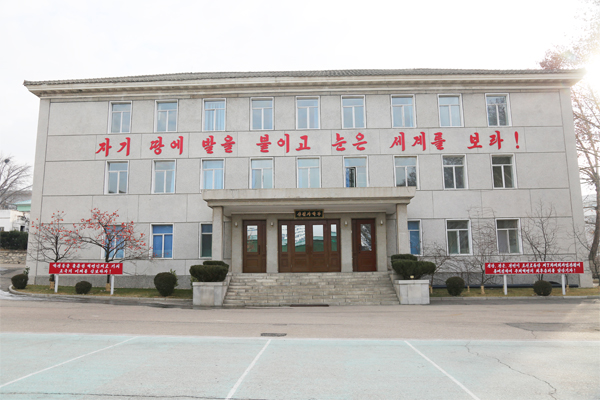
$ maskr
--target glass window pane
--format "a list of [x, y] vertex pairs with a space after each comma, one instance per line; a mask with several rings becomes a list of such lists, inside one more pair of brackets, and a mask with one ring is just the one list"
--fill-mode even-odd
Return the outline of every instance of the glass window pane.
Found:
[[127, 173], [126, 171], [123, 171], [119, 172], [119, 193], [127, 193]]
[[215, 125], [214, 129], [218, 131], [223, 131], [225, 128], [225, 110], [224, 108], [222, 109], [218, 109], [216, 112], [215, 121]]
[[299, 176], [299, 178], [298, 182], [299, 188], [308, 188], [309, 182], [308, 178], [309, 178], [308, 174], [308, 169], [306, 168], [300, 168], [298, 172]]
[[306, 108], [299, 108], [298, 111], [298, 128], [300, 129], [304, 129], [308, 128], [308, 109]]
[[163, 171], [156, 171], [155, 174], [155, 193], [164, 193], [165, 181], [165, 172]]
[[442, 127], [451, 126], [450, 121], [450, 114], [449, 107], [447, 106], [440, 106], [440, 124]]
[[342, 98], [343, 106], [362, 106], [363, 104], [363, 98]]
[[264, 109], [264, 124], [263, 129], [273, 129], [273, 110], [271, 109]]
[[410, 237], [410, 242], [411, 254], [416, 255], [420, 254], [420, 236], [418, 231], [412, 231], [409, 233]]
[[165, 112], [159, 112], [158, 114], [157, 127], [157, 131], [160, 132], [165, 132], [167, 129], [167, 113]]
[[125, 133], [129, 133], [130, 131], [130, 119], [131, 115], [130, 112], [123, 112], [122, 115], [122, 119], [121, 132]]
[[510, 230], [508, 231], [509, 241], [509, 245], [510, 253], [519, 253], [518, 237], [517, 230]]
[[401, 187], [406, 186], [406, 168], [404, 167], [397, 167], [396, 170], [396, 185], [397, 187]]
[[518, 221], [516, 220], [497, 220], [497, 225], [498, 229], [517, 229], [518, 227]]
[[324, 250], [324, 225], [318, 225], [316, 224], [312, 226], [312, 232], [313, 238], [312, 236], [313, 244], [313, 251], [316, 252], [323, 252]]
[[416, 187], [417, 185], [416, 167], [407, 167], [407, 185], [410, 186]]
[[248, 225], [247, 227], [246, 238], [246, 252], [251, 253], [257, 253], [258, 251], [258, 226], [256, 225]]
[[219, 169], [215, 170], [215, 176], [214, 189], [223, 189], [223, 169]]
[[112, 194], [117, 193], [118, 178], [118, 174], [116, 173], [109, 173], [108, 192], [108, 193]]
[[413, 107], [411, 106], [404, 106], [404, 126], [407, 127], [412, 127], [414, 126], [414, 122]]
[[503, 167], [504, 173], [504, 177], [505, 187], [508, 188], [513, 188], [512, 170], [511, 166], [505, 166]]
[[113, 113], [112, 116], [112, 120], [111, 131], [112, 133], [116, 133], [120, 132], [121, 126], [121, 113]]
[[404, 123], [403, 118], [404, 114], [403, 113], [402, 107], [393, 107], [392, 114], [393, 112], [393, 126], [396, 127], [404, 127]]
[[337, 226], [336, 224], [332, 224], [330, 225], [331, 239], [331, 251], [336, 251], [338, 250], [337, 243]]
[[309, 170], [310, 184], [310, 188], [319, 188], [320, 186], [320, 182], [319, 169], [317, 168], [310, 168]]
[[112, 104], [113, 110], [114, 111], [125, 111], [129, 112], [131, 108], [131, 104], [129, 103], [121, 103], [119, 104]]
[[223, 168], [223, 161], [219, 160], [204, 160], [203, 163], [203, 167], [206, 169], [216, 169]]
[[352, 108], [348, 107], [344, 107], [343, 110], [343, 128], [353, 128], [354, 126], [353, 116], [353, 112]]
[[502, 188], [503, 186], [502, 173], [502, 167], [498, 166], [493, 166], [493, 180], [494, 188]]
[[207, 110], [206, 112], [205, 110], [205, 121], [204, 130], [206, 131], [210, 131], [215, 130], [215, 113], [216, 112]]
[[172, 234], [173, 232], [173, 226], [171, 225], [154, 225], [153, 228], [153, 234]]
[[153, 257], [161, 258], [163, 257], [162, 244], [162, 240], [163, 236], [161, 235], [154, 235], [153, 240]]
[[168, 131], [176, 131], [176, 121], [177, 115], [176, 111], [172, 111], [168, 113]]
[[419, 230], [420, 224], [420, 222], [418, 221], [408, 221], [408, 229], [411, 230]]
[[201, 227], [202, 233], [212, 233], [212, 224], [202, 224]]
[[319, 160], [317, 159], [298, 159], [298, 165], [301, 167], [318, 167], [319, 165]]
[[357, 177], [356, 178], [356, 186], [359, 187], [367, 187], [367, 177], [366, 168], [362, 167], [357, 167], [356, 170]]
[[463, 157], [461, 156], [444, 156], [443, 159], [443, 165], [463, 165]]
[[281, 240], [282, 246], [281, 250], [282, 252], [286, 252], [288, 251], [287, 246], [288, 242], [287, 233], [287, 225], [282, 225], [281, 228]]
[[498, 249], [499, 253], [507, 253], [509, 252], [507, 232], [506, 230], [500, 230], [502, 231], [498, 231]]
[[512, 157], [508, 156], [492, 156], [492, 163], [495, 165], [511, 165], [512, 163]]
[[306, 248], [305, 227], [305, 225], [295, 225], [295, 252], [305, 252]]
[[416, 157], [396, 157], [395, 160], [395, 165], [398, 166], [415, 166], [416, 164]]
[[451, 106], [451, 110], [452, 116], [451, 115], [452, 121], [452, 126], [459, 126], [461, 125], [460, 110], [458, 106]]
[[506, 106], [504, 105], [498, 105], [498, 109], [499, 125], [504, 126], [508, 125], [507, 120]]
[[452, 189], [455, 188], [454, 177], [454, 171], [452, 167], [444, 167], [444, 188], [448, 189]]
[[204, 181], [203, 188], [206, 189], [212, 189], [214, 188], [213, 175], [213, 170], [205, 170], [203, 176], [203, 183]]
[[354, 127], [357, 128], [363, 128], [365, 127], [364, 120], [364, 107], [360, 106], [362, 107], [355, 107], [355, 123]]
[[158, 110], [162, 111], [163, 110], [177, 110], [177, 102], [159, 102], [158, 105]]
[[164, 235], [164, 258], [172, 258], [172, 246], [173, 236], [169, 234], [170, 235]]
[[262, 110], [260, 109], [253, 109], [252, 112], [252, 129], [262, 129]]
[[447, 228], [450, 229], [468, 229], [468, 221], [447, 221]]
[[371, 224], [360, 224], [361, 244], [361, 251], [372, 251], [372, 243], [371, 228]]
[[262, 188], [262, 170], [258, 169], [253, 169], [252, 172], [252, 189], [255, 189]]
[[461, 166], [456, 166], [455, 168], [454, 166], [455, 172], [456, 188], [459, 189], [465, 188], [464, 177], [464, 168]]
[[470, 253], [469, 248], [468, 231], [464, 230], [460, 230], [459, 233], [460, 249], [460, 253], [462, 254], [466, 254]]
[[344, 160], [346, 168], [347, 167], [355, 166], [360, 167], [366, 167], [366, 158], [345, 158]]
[[356, 187], [356, 167], [346, 167], [346, 186], [344, 187]]
[[316, 107], [312, 107], [314, 108], [310, 108], [309, 112], [310, 124], [310, 128], [314, 129], [318, 129], [319, 124], [318, 121], [318, 108]]
[[488, 112], [488, 124], [491, 126], [497, 126], [498, 124], [498, 118], [496, 110], [496, 106], [492, 105], [487, 106]]
[[[212, 257], [212, 234], [202, 234], [201, 245], [201, 257], [205, 257], [209, 258]], [[204, 224], [203, 227], [204, 229]]]
[[442, 105], [458, 105], [459, 103], [459, 97], [457, 96], [440, 96], [439, 99], [439, 104]]
[[273, 170], [271, 169], [264, 169], [263, 172], [263, 188], [265, 189], [269, 189], [273, 188], [273, 178], [272, 180], [273, 173], [272, 175]]
[[458, 236], [456, 231], [450, 231], [447, 233], [448, 237], [448, 248], [449, 254], [458, 254]]
[[253, 108], [272, 108], [272, 100], [252, 100], [252, 104]]
[[413, 98], [411, 97], [392, 97], [392, 104], [395, 105], [411, 105], [412, 103]]

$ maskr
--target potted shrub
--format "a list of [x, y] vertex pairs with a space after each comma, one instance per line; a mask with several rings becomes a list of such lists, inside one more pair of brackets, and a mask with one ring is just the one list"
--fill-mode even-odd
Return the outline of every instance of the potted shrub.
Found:
[[436, 267], [434, 263], [426, 261], [419, 261], [417, 257], [411, 254], [400, 254], [392, 256], [392, 267], [398, 279], [394, 278], [394, 286], [398, 295], [401, 304], [430, 304], [429, 289], [429, 280], [420, 279], [425, 275], [429, 275], [435, 272]]
[[194, 265], [190, 267], [190, 274], [194, 282], [192, 283], [193, 291], [193, 304], [203, 306], [222, 306], [223, 302], [231, 277], [229, 273], [229, 265], [222, 261], [214, 260], [207, 260], [201, 265]]

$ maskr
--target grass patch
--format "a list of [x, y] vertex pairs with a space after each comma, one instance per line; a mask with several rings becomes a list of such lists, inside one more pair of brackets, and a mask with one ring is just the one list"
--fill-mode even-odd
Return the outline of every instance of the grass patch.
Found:
[[[156, 289], [121, 288], [114, 288], [114, 296], [122, 297], [143, 298], [159, 298], [164, 299]], [[54, 295], [54, 289], [50, 289], [49, 285], [27, 285], [27, 287], [19, 292], [35, 294], [45, 294]], [[192, 289], [175, 289], [174, 293], [166, 298], [179, 299], [192, 299]], [[106, 291], [104, 287], [92, 287], [91, 291], [86, 296], [91, 296], [110, 297], [110, 291]], [[74, 286], [67, 286], [59, 285], [58, 291], [57, 295], [76, 295], [75, 288]]]
[[[467, 292], [466, 287], [459, 297], [533, 297], [538, 296], [534, 293], [533, 288], [508, 288], [506, 293], [509, 293], [505, 296], [502, 288], [485, 288], [485, 295], [482, 295], [479, 287], [471, 287], [470, 292]], [[598, 286], [593, 288], [569, 288], [565, 296], [587, 296], [600, 295], [600, 290]], [[444, 288], [433, 289], [432, 297], [450, 297], [448, 291]], [[562, 288], [553, 286], [551, 296], [562, 296]]]

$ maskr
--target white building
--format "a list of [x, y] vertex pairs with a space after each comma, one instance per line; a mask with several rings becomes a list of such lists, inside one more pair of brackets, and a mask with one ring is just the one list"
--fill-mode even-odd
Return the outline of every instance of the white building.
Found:
[[[521, 236], [521, 225], [541, 201], [556, 210], [561, 260], [583, 260], [572, 232], [584, 225], [569, 88], [582, 77], [582, 71], [508, 70], [343, 70], [337, 71], [202, 73], [36, 82], [25, 81], [25, 86], [41, 99], [31, 217], [47, 221], [55, 210], [66, 211], [66, 222], [79, 222], [95, 207], [111, 212], [117, 210], [123, 220], [132, 220], [151, 237], [155, 261], [124, 265], [130, 285], [146, 285], [154, 274], [172, 269], [186, 276], [190, 266], [211, 258], [228, 262], [234, 274], [249, 272], [332, 272], [389, 271], [389, 256], [398, 253], [421, 253], [424, 244], [437, 243], [454, 257], [473, 255], [473, 220], [477, 214], [495, 225], [499, 258], [525, 261], [533, 259]], [[30, 274], [46, 278], [48, 265], [29, 260]], [[86, 260], [100, 260], [100, 250], [92, 249], [80, 255]], [[583, 274], [580, 285], [591, 286], [591, 275]]]

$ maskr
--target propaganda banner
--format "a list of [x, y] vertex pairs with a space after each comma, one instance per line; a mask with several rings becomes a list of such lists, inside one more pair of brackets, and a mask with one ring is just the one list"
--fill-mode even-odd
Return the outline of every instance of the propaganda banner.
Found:
[[106, 275], [123, 275], [123, 263], [49, 263], [49, 274], [67, 274]]
[[499, 263], [485, 263], [485, 273], [491, 275], [514, 275], [537, 274], [584, 274], [584, 269], [583, 262], [503, 262]]

